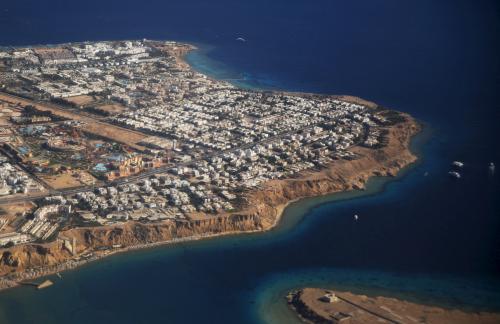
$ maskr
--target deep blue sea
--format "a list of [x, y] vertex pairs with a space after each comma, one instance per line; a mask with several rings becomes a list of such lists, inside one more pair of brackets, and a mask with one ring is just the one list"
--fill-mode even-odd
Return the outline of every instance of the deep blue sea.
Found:
[[[170, 39], [196, 43], [201, 50], [188, 55], [188, 61], [197, 69], [218, 78], [231, 80], [240, 86], [356, 95], [414, 115], [425, 124], [425, 132], [412, 144], [422, 159], [395, 179], [374, 179], [366, 192], [356, 192], [306, 200], [292, 205], [285, 212], [283, 224], [269, 233], [221, 238], [118, 255], [63, 274], [64, 280], [54, 279], [56, 285], [42, 291], [20, 288], [0, 293], [0, 323], [291, 323], [295, 320], [282, 299], [288, 290], [295, 287], [316, 285], [475, 310], [500, 310], [500, 7], [496, 0], [315, 0], [238, 1], [234, 0], [104, 1], [17, 1], [0, 2], [0, 47], [93, 40], [128, 39]], [[452, 160], [464, 160], [463, 178], [457, 181], [447, 176]], [[489, 174], [489, 162], [497, 163], [497, 174]], [[353, 222], [353, 214], [358, 214], [361, 220]], [[246, 42], [235, 41], [237, 37], [246, 38]]]

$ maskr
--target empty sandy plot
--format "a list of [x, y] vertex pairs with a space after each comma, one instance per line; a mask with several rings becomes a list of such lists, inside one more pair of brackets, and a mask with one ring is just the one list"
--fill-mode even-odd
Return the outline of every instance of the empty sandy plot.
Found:
[[113, 115], [113, 114], [117, 114], [122, 113], [127, 108], [122, 105], [118, 104], [104, 104], [106, 105], [102, 105], [95, 107], [98, 109]]
[[0, 207], [1, 211], [2, 217], [7, 217], [16, 216], [16, 214], [22, 213], [30, 210], [36, 206], [31, 202], [19, 202], [21, 203], [4, 204]]
[[[39, 178], [50, 186], [55, 189], [62, 189], [82, 186], [83, 185], [88, 185], [88, 181], [93, 178], [88, 172], [85, 176], [85, 180], [81, 179], [80, 178], [77, 173], [70, 172], [72, 173], [65, 173], [51, 176], [45, 175], [38, 175]], [[80, 173], [84, 173], [84, 171], [77, 171]]]
[[84, 95], [79, 95], [81, 96], [76, 96], [65, 98], [67, 101], [75, 104], [79, 106], [86, 105], [87, 105], [95, 101], [93, 97], [92, 96]]
[[16, 230], [15, 221], [19, 216], [30, 211], [35, 208], [35, 204], [31, 202], [19, 202], [21, 203], [3, 204], [0, 208], [0, 233], [8, 233]]

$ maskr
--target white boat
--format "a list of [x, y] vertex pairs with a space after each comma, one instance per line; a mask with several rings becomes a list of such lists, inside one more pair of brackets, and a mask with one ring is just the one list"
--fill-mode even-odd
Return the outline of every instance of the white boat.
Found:
[[452, 164], [454, 166], [461, 168], [464, 166], [464, 163], [460, 161], [453, 161]]
[[359, 218], [357, 214], [355, 216], [354, 214], [354, 219], [356, 222]]
[[489, 167], [490, 172], [493, 173], [494, 173], [495, 169], [495, 166], [493, 162], [490, 162]]
[[246, 42], [246, 39], [242, 38], [244, 37], [239, 37], [235, 39], [238, 41], [245, 42]]
[[457, 179], [461, 178], [461, 176], [458, 172], [454, 171], [450, 171], [447, 173], [453, 177], [457, 178]]

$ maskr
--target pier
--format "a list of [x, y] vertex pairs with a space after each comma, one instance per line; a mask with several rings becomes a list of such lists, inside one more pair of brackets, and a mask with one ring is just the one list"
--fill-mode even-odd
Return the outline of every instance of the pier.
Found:
[[36, 287], [38, 289], [43, 289], [49, 287], [53, 285], [53, 283], [52, 281], [47, 279], [47, 280], [44, 281], [40, 283], [32, 282], [22, 282], [20, 283], [21, 285], [32, 286]]

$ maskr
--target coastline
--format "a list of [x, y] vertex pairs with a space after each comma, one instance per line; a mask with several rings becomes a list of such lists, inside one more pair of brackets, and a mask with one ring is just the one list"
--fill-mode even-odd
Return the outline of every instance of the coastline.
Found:
[[129, 252], [177, 244], [202, 240], [214, 239], [219, 237], [246, 234], [255, 234], [270, 231], [276, 228], [281, 220], [284, 210], [291, 204], [300, 200], [298, 199], [277, 207], [275, 208], [280, 211], [275, 223], [272, 227], [262, 230], [257, 230], [237, 231], [198, 235], [180, 238], [175, 238], [170, 240], [134, 245], [116, 249], [93, 257], [85, 260], [80, 260], [76, 261], [71, 259], [61, 264], [56, 265], [55, 268], [51, 267], [47, 267], [40, 269], [40, 273], [33, 275], [27, 275], [23, 276], [22, 280], [14, 281], [5, 279], [0, 276], [0, 292], [12, 288], [20, 287], [22, 281], [42, 278], [53, 275], [57, 273], [76, 269], [79, 267], [92, 262], [98, 261], [110, 256]]
[[[90, 251], [95, 252], [91, 257], [83, 259], [66, 254], [52, 253], [58, 248], [57, 244], [51, 243], [44, 245], [39, 256], [32, 257], [33, 252], [39, 253], [38, 249], [29, 249], [20, 252], [30, 254], [29, 263], [36, 265], [13, 273], [0, 280], [0, 290], [17, 286], [22, 281], [47, 276], [62, 271], [74, 269], [89, 262], [95, 261], [115, 254], [165, 245], [231, 235], [258, 233], [269, 231], [279, 226], [286, 208], [291, 204], [304, 198], [322, 196], [358, 189], [363, 189], [368, 179], [374, 176], [396, 176], [401, 169], [415, 162], [417, 158], [410, 150], [410, 141], [423, 127], [408, 115], [404, 114], [405, 122], [390, 127], [399, 139], [399, 151], [392, 155], [387, 152], [380, 153], [380, 149], [352, 148], [357, 154], [366, 154], [366, 165], [358, 161], [340, 161], [340, 167], [336, 164], [320, 171], [307, 171], [298, 178], [269, 181], [262, 190], [253, 191], [249, 195], [248, 208], [236, 213], [218, 216], [207, 221], [194, 220], [187, 226], [181, 224], [176, 236], [161, 236], [172, 230], [168, 225], [166, 229], [156, 224], [148, 225], [131, 223], [134, 227], [117, 225], [100, 228], [81, 228], [65, 231], [63, 235], [77, 237], [81, 243], [88, 233], [101, 241], [101, 245], [92, 243], [87, 246], [79, 247], [80, 255], [84, 255]], [[124, 237], [123, 242], [117, 241], [114, 235], [109, 236], [117, 228], [132, 232], [137, 228], [161, 232], [153, 240], [149, 235], [142, 243], [131, 237]], [[179, 58], [182, 64], [188, 64], [183, 53]], [[349, 165], [354, 162], [359, 165], [353, 169]], [[351, 96], [349, 100], [363, 100]], [[109, 249], [102, 251], [97, 250], [104, 247]], [[400, 133], [395, 132], [398, 126]], [[273, 195], [268, 194], [272, 189]], [[115, 248], [116, 244], [122, 247]], [[26, 247], [20, 247], [22, 251]]]
[[[98, 42], [117, 41], [113, 48], [123, 47], [125, 40], [170, 40], [198, 47], [184, 57], [194, 70], [225, 83], [238, 87], [227, 94], [245, 94], [243, 89], [357, 95], [385, 107], [409, 113], [424, 127], [412, 140], [410, 149], [419, 159], [392, 176], [372, 176], [363, 189], [308, 197], [277, 206], [277, 224], [268, 230], [227, 232], [113, 249], [110, 244], [107, 254], [60, 272], [28, 281], [41, 284], [46, 278], [55, 284], [41, 291], [27, 284], [0, 291], [0, 323], [73, 323], [118, 324], [147, 322], [192, 323], [270, 323], [304, 324], [284, 299], [289, 292], [309, 287], [376, 298], [381, 296], [407, 302], [470, 313], [500, 313], [500, 173], [490, 174], [488, 164], [500, 165], [500, 150], [496, 150], [498, 133], [500, 92], [498, 88], [500, 16], [494, 14], [500, 3], [487, 1], [363, 2], [248, 2], [216, 3], [176, 1], [152, 3], [34, 3], [30, 6], [16, 2], [6, 3], [0, 15], [4, 26], [1, 43], [9, 53], [23, 53], [22, 48], [54, 48], [88, 41], [91, 49]], [[162, 84], [183, 84], [167, 77], [178, 74], [171, 59], [171, 68], [153, 68], [153, 64], [140, 64], [158, 73], [141, 72], [142, 67], [89, 69], [55, 67], [54, 72], [75, 76], [65, 80], [91, 85], [112, 74], [117, 82], [126, 82], [125, 76], [141, 76], [127, 84], [137, 90], [123, 92], [135, 102], [142, 97], [176, 110], [178, 99], [170, 100], [142, 91], [155, 86], [155, 79], [160, 80], [158, 92], [172, 93]], [[1, 207], [7, 212], [3, 234], [19, 228], [27, 218], [13, 213], [25, 208], [30, 215], [43, 201], [27, 203], [23, 193], [17, 193], [15, 202]], [[86, 209], [68, 200], [74, 211], [50, 239], [31, 242], [36, 245], [53, 241], [59, 231], [75, 226], [94, 226]], [[166, 185], [157, 186], [151, 185], [165, 205], [154, 210], [120, 212], [144, 217], [143, 224], [158, 222], [144, 218], [176, 210], [167, 194], [159, 193]], [[105, 80], [105, 92], [94, 97], [94, 107], [111, 102], [105, 95], [125, 86]], [[69, 182], [70, 173], [79, 181], [78, 172], [43, 176], [50, 183]], [[31, 147], [44, 139], [22, 135], [14, 146]], [[89, 158], [65, 163], [80, 169], [106, 157]], [[185, 179], [191, 183], [200, 179], [159, 172], [152, 179]], [[105, 220], [109, 210], [92, 213], [106, 225], [119, 225], [124, 220]], [[43, 259], [33, 248], [33, 262], [55, 261], [50, 251]], [[217, 196], [220, 191], [210, 177], [204, 186]], [[132, 187], [132, 180], [125, 185], [100, 183], [98, 188]], [[78, 70], [96, 72], [95, 78], [78, 77]], [[106, 143], [99, 151], [89, 137], [90, 151], [107, 152]], [[97, 190], [93, 193], [108, 202], [112, 197]], [[47, 133], [56, 135], [57, 126], [48, 123]], [[92, 117], [100, 111], [74, 109]], [[452, 161], [464, 162], [464, 167], [456, 171]], [[447, 174], [451, 170], [460, 172], [460, 180]], [[85, 102], [91, 99], [84, 96], [69, 100]], [[119, 191], [117, 196], [142, 199]], [[27, 126], [9, 126], [16, 133]], [[170, 218], [188, 217], [183, 211]], [[23, 75], [30, 78], [37, 73], [26, 71]], [[187, 149], [172, 156], [192, 153]], [[144, 182], [138, 179], [139, 195]], [[213, 212], [199, 218], [214, 218]], [[34, 93], [25, 81], [27, 93]], [[286, 111], [279, 120], [287, 121]], [[118, 106], [105, 106], [113, 112]], [[71, 193], [67, 199], [80, 199]], [[179, 97], [187, 92], [180, 87]], [[199, 168], [196, 162], [187, 169]], [[90, 134], [83, 133], [83, 143]]]

